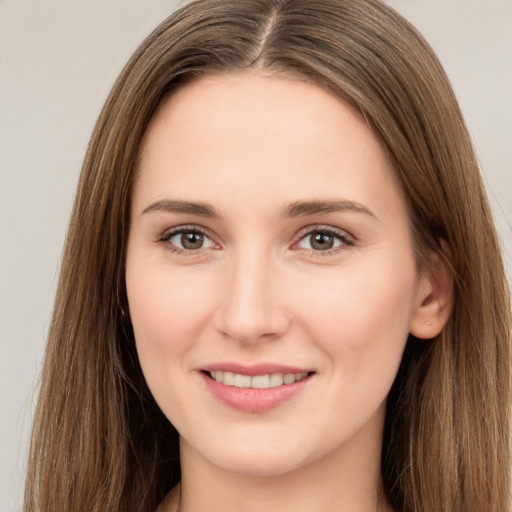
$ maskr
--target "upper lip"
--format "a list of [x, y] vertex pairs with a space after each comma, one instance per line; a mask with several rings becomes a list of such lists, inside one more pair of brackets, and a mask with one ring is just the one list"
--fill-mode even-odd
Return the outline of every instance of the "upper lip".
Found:
[[249, 365], [233, 362], [224, 362], [220, 363], [216, 363], [202, 367], [201, 370], [210, 372], [213, 371], [222, 371], [251, 376], [279, 373], [286, 374], [291, 374], [308, 373], [314, 370], [306, 367], [298, 367], [280, 364], [263, 362]]

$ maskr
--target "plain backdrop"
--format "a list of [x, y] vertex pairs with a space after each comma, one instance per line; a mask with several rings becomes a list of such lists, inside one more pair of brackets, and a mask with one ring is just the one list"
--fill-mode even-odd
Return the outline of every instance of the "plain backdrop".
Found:
[[[102, 104], [117, 74], [142, 38], [179, 4], [175, 1], [151, 0], [0, 0], [0, 411], [0, 512], [20, 511], [30, 425], [64, 238], [76, 184], [89, 135]], [[477, 150], [502, 239], [510, 277], [512, 261], [512, 0], [389, 0], [392, 4], [421, 30], [436, 50], [447, 70], [458, 96]]]

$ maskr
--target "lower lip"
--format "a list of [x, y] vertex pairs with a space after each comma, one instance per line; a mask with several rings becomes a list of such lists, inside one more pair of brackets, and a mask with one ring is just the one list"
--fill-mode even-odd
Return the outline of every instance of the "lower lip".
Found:
[[218, 400], [224, 404], [244, 412], [264, 412], [273, 409], [290, 400], [302, 391], [310, 382], [312, 375], [309, 375], [300, 381], [290, 384], [265, 389], [243, 388], [227, 385], [217, 382], [208, 375], [201, 371], [201, 375], [205, 382], [207, 387]]

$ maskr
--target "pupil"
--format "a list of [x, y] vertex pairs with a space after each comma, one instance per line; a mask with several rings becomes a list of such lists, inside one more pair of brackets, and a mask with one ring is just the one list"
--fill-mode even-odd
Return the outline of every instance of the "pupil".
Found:
[[183, 247], [187, 249], [197, 249], [201, 247], [203, 243], [203, 235], [200, 233], [183, 233], [181, 237], [181, 242]]
[[311, 244], [314, 249], [321, 250], [327, 250], [332, 248], [334, 242], [333, 237], [327, 234], [323, 233], [317, 233], [316, 235], [312, 236], [312, 240]]

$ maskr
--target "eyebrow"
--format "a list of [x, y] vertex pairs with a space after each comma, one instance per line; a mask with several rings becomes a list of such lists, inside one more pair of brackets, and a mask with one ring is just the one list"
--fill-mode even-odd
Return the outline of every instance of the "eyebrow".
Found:
[[[377, 218], [370, 210], [360, 203], [348, 200], [313, 200], [311, 201], [297, 201], [287, 206], [281, 213], [281, 217], [286, 218], [301, 217], [338, 212], [349, 211], [366, 214], [376, 219]], [[148, 206], [142, 211], [142, 215], [155, 211], [163, 211], [171, 213], [183, 214], [187, 214], [216, 219], [221, 219], [222, 217], [218, 211], [210, 204], [201, 202], [194, 202], [175, 200], [161, 200], [153, 203]]]
[[217, 219], [221, 219], [220, 213], [211, 205], [207, 203], [182, 201], [176, 200], [161, 200], [151, 204], [142, 211], [142, 215], [155, 211], [163, 211], [171, 213], [188, 214]]
[[360, 203], [348, 200], [337, 200], [317, 201], [311, 201], [295, 202], [291, 204], [283, 211], [282, 216], [286, 218], [307, 216], [337, 212], [350, 211], [365, 214], [377, 219], [374, 213]]

